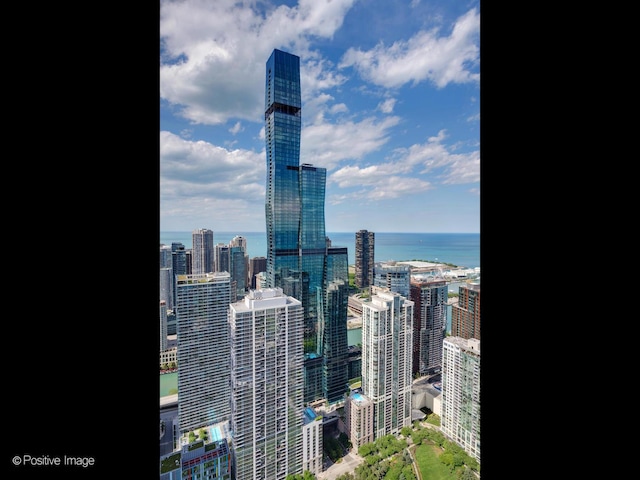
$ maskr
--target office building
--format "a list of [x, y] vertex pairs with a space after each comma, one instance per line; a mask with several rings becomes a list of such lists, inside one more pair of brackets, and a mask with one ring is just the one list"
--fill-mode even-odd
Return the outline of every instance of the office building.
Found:
[[247, 257], [245, 253], [245, 247], [239, 246], [229, 246], [229, 262], [232, 286], [231, 303], [234, 303], [243, 298], [246, 292], [247, 264]]
[[442, 378], [442, 399], [441, 430], [445, 437], [461, 446], [468, 454], [480, 463], [480, 340], [473, 338], [467, 339], [452, 336], [445, 339], [443, 343]]
[[250, 290], [243, 300], [230, 305], [231, 367], [231, 424], [235, 479], [240, 480], [284, 480], [288, 474], [302, 473], [303, 453], [303, 309], [300, 301], [284, 294], [282, 288], [269, 288], [261, 290]]
[[367, 300], [363, 301], [362, 354], [362, 393], [371, 400], [374, 406], [374, 439], [390, 434], [398, 435], [403, 426], [411, 426], [411, 402], [413, 325], [413, 302], [396, 293], [385, 291], [379, 291]]
[[160, 263], [159, 268], [168, 268], [172, 267], [172, 256], [171, 247], [160, 243]]
[[447, 316], [448, 288], [447, 282], [440, 277], [428, 276], [416, 276], [411, 279], [410, 288], [410, 299], [414, 302], [413, 337], [413, 374], [427, 375], [439, 372], [441, 368], [442, 358], [442, 345], [445, 335]]
[[178, 396], [180, 432], [187, 432], [205, 426], [228, 420], [230, 413], [230, 346], [228, 320], [228, 314], [230, 299], [230, 274], [226, 272], [214, 272], [205, 274], [177, 275], [177, 305], [176, 309], [177, 323], [178, 373]]
[[348, 376], [347, 374], [349, 380], [358, 378], [359, 379], [361, 378], [362, 366], [362, 350], [361, 346], [356, 345], [352, 345], [348, 347]]
[[348, 285], [342, 280], [337, 280], [330, 283], [325, 290], [324, 308], [321, 323], [321, 328], [323, 368], [322, 377], [323, 398], [331, 405], [344, 400], [344, 395], [348, 388], [348, 362], [347, 309], [349, 290]]
[[174, 275], [178, 275], [189, 274], [187, 252], [184, 245], [180, 242], [172, 242], [171, 248], [172, 256], [172, 266]]
[[[304, 312], [304, 325], [305, 381], [304, 398], [306, 402], [313, 402], [323, 398], [328, 379], [323, 377], [326, 364], [322, 357], [324, 347], [320, 321], [324, 314], [325, 291], [333, 273], [327, 272], [327, 242], [324, 211], [326, 180], [326, 169], [300, 162], [301, 112], [300, 67], [300, 57], [275, 49], [266, 64], [265, 105], [265, 131], [267, 174], [265, 206], [267, 239], [266, 284], [268, 288], [281, 287], [284, 293], [301, 301]], [[348, 275], [343, 279], [348, 286]]]
[[266, 272], [266, 257], [258, 256], [250, 259], [249, 266], [249, 289], [261, 289], [261, 287], [257, 287], [256, 282], [256, 276], [261, 272]]
[[204, 274], [214, 272], [214, 236], [212, 230], [201, 228], [202, 229], [197, 229], [192, 232], [192, 274]]
[[171, 311], [177, 302], [176, 293], [176, 275], [191, 274], [191, 266], [190, 262], [191, 258], [188, 254], [188, 252], [185, 247], [181, 242], [172, 242], [171, 247], [171, 251], [172, 257], [171, 262], [172, 270], [172, 285], [173, 299], [169, 307]]
[[215, 271], [220, 272], [231, 272], [230, 259], [230, 249], [229, 245], [223, 243], [219, 243], [214, 247], [215, 267]]
[[159, 353], [167, 350], [168, 341], [167, 336], [167, 308], [166, 301], [160, 299], [160, 309], [159, 313], [160, 329], [160, 348]]
[[403, 264], [398, 264], [395, 262], [378, 262], [374, 265], [373, 278], [373, 286], [381, 288], [385, 288], [392, 292], [397, 293], [406, 298], [410, 297], [410, 289], [411, 269], [409, 265]]
[[174, 310], [167, 310], [167, 331], [168, 335], [177, 335], [177, 323], [176, 314]]
[[361, 288], [367, 287], [373, 284], [373, 270], [375, 262], [375, 233], [364, 230], [359, 230], [355, 235], [355, 283], [356, 287]]
[[480, 326], [481, 320], [480, 283], [468, 284], [460, 285], [459, 290], [459, 295], [457, 304], [452, 305], [451, 316], [451, 335], [467, 339], [473, 338], [480, 340], [480, 336], [481, 330]]
[[167, 309], [173, 310], [174, 306], [175, 298], [174, 286], [175, 282], [173, 273], [173, 269], [170, 267], [168, 268], [160, 268], [159, 277], [159, 286], [160, 288], [159, 293], [159, 297], [161, 301], [165, 301]]
[[345, 402], [345, 423], [349, 438], [351, 442], [353, 450], [357, 452], [360, 447], [365, 444], [374, 442], [374, 411], [373, 402], [360, 392], [352, 391], [347, 398]]

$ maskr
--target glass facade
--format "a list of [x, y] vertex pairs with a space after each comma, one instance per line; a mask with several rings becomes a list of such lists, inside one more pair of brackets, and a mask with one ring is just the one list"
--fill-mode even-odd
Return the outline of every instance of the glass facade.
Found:
[[[322, 343], [321, 319], [325, 315], [324, 306], [327, 282], [338, 279], [343, 280], [348, 285], [347, 265], [336, 261], [341, 267], [332, 267], [333, 261], [328, 262], [324, 212], [326, 179], [326, 169], [300, 162], [301, 112], [300, 57], [275, 49], [266, 64], [265, 107], [265, 132], [267, 168], [265, 210], [267, 241], [266, 288], [282, 288], [285, 294], [302, 301], [304, 313], [305, 390], [304, 399], [309, 402], [323, 398], [327, 388], [327, 369], [323, 367], [322, 357], [327, 351], [327, 346]], [[344, 309], [344, 352], [339, 352], [340, 358], [347, 356], [346, 333], [346, 303]], [[337, 343], [330, 353], [337, 354]], [[322, 325], [329, 325], [326, 315]], [[346, 248], [343, 261], [347, 261]], [[337, 341], [334, 334], [331, 342]]]
[[410, 288], [410, 297], [414, 304], [413, 365], [413, 373], [423, 375], [436, 373], [441, 370], [442, 358], [442, 344], [445, 337], [448, 294], [448, 286], [444, 280], [434, 280], [430, 281], [412, 280]]

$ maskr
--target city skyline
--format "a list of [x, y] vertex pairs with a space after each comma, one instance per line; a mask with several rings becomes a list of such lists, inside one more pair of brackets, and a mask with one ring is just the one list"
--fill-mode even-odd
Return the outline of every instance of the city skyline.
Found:
[[300, 57], [302, 100], [301, 162], [327, 169], [326, 231], [369, 231], [477, 233], [480, 228], [479, 187], [479, 2], [451, 5], [446, 2], [411, 1], [400, 5], [377, 1], [336, 0], [312, 2], [280, 2], [269, 7], [240, 7], [231, 2], [162, 2], [160, 12], [161, 55], [160, 78], [160, 231], [184, 231], [202, 227], [225, 231], [265, 231], [264, 60], [275, 47]]

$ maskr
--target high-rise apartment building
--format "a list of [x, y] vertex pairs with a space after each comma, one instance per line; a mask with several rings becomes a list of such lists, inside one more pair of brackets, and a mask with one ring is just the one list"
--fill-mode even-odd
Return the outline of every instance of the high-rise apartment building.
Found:
[[[327, 243], [324, 210], [326, 179], [326, 169], [300, 162], [301, 112], [300, 57], [275, 49], [266, 64], [265, 107], [265, 131], [267, 175], [265, 207], [267, 240], [266, 285], [270, 288], [278, 287], [283, 289], [284, 293], [301, 301], [304, 309], [304, 322], [305, 382], [304, 398], [307, 403], [323, 398], [323, 387], [326, 383], [323, 355], [323, 334], [320, 321], [324, 314], [325, 291], [327, 287]], [[348, 286], [348, 275], [342, 279]], [[325, 315], [324, 325], [328, 324]]]
[[369, 398], [358, 392], [351, 392], [345, 402], [345, 423], [349, 438], [352, 444], [353, 449], [357, 452], [360, 447], [365, 444], [374, 442], [374, 411], [373, 404]]
[[374, 439], [390, 434], [398, 434], [403, 427], [411, 425], [411, 406], [413, 323], [413, 302], [396, 293], [385, 291], [380, 291], [367, 300], [363, 301], [362, 354], [362, 393], [371, 400], [374, 406]]
[[361, 288], [367, 287], [373, 284], [373, 270], [375, 262], [375, 233], [364, 230], [359, 230], [355, 235], [355, 283], [356, 287]]
[[474, 338], [480, 340], [481, 327], [480, 329], [481, 319], [480, 284], [476, 283], [464, 284], [459, 287], [459, 293], [458, 302], [452, 306], [451, 317], [451, 335], [467, 339]]
[[422, 278], [418, 276], [411, 279], [410, 288], [410, 299], [414, 302], [413, 337], [413, 373], [423, 375], [436, 373], [441, 370], [442, 358], [442, 345], [445, 335], [447, 316], [448, 288], [447, 282], [443, 278], [427, 276]]
[[229, 243], [230, 248], [231, 247], [242, 247], [246, 252], [247, 250], [247, 239], [244, 237], [239, 235], [235, 235]]
[[302, 447], [303, 407], [303, 308], [300, 301], [284, 294], [282, 288], [269, 288], [261, 290], [250, 290], [243, 300], [230, 305], [231, 365], [232, 418], [233, 446], [235, 480], [275, 479], [284, 480], [288, 474], [302, 473], [303, 456]]
[[318, 415], [311, 407], [304, 407], [302, 435], [303, 445], [302, 444], [303, 460], [302, 471], [307, 471], [315, 475], [319, 475], [324, 470], [323, 461], [323, 419], [322, 415]]
[[480, 341], [474, 338], [466, 339], [459, 337], [452, 336], [446, 338], [443, 343], [442, 378], [442, 402], [441, 431], [446, 437], [459, 445], [472, 457], [480, 463]]
[[230, 342], [228, 320], [228, 315], [230, 300], [230, 274], [226, 272], [214, 272], [204, 274], [182, 275], [177, 276], [177, 303], [176, 307], [177, 327], [178, 369], [178, 400], [180, 432], [186, 432], [230, 419]]
[[202, 274], [214, 272], [214, 238], [212, 230], [201, 228], [202, 229], [197, 229], [192, 232], [192, 274]]
[[385, 288], [406, 298], [410, 297], [410, 288], [411, 270], [409, 265], [403, 264], [397, 264], [394, 262], [378, 262], [374, 265], [373, 274], [373, 286], [381, 288]]

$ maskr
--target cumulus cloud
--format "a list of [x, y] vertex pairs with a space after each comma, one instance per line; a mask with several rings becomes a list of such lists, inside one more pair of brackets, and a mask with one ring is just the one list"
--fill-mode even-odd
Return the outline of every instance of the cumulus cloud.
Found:
[[381, 42], [368, 52], [357, 48], [351, 48], [345, 53], [339, 66], [342, 68], [353, 67], [369, 82], [389, 88], [396, 88], [409, 83], [415, 84], [428, 80], [441, 89], [450, 83], [479, 82], [479, 73], [474, 71], [479, 62], [479, 13], [477, 9], [472, 9], [458, 19], [449, 36], [439, 36], [439, 30], [421, 31], [406, 41], [398, 41], [387, 47]]
[[[331, 38], [355, 0], [302, 0], [294, 8], [283, 5], [274, 8], [266, 4], [253, 4], [249, 9], [244, 3], [231, 0], [191, 0], [182, 2], [162, 1], [160, 11], [161, 52], [160, 81], [160, 96], [174, 106], [181, 116], [196, 124], [222, 124], [232, 117], [255, 122], [261, 121], [264, 104], [264, 82], [265, 62], [273, 48], [289, 48], [307, 59], [300, 81], [305, 85], [304, 95], [312, 95], [319, 89], [344, 82], [344, 77], [323, 68], [324, 61], [309, 51], [307, 36]], [[259, 6], [268, 9], [259, 10]]]

